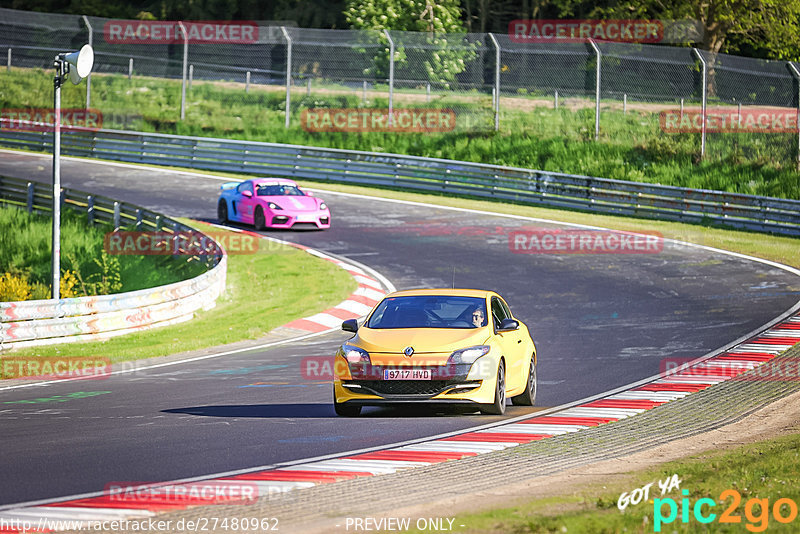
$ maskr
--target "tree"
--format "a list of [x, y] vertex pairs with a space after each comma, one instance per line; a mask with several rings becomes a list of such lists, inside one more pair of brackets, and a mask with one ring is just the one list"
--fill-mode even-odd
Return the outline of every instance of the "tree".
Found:
[[565, 0], [567, 14], [574, 16], [584, 14], [588, 18], [626, 18], [649, 19], [691, 19], [699, 22], [705, 32], [698, 46], [714, 55], [723, 52], [735, 52], [745, 47], [755, 50], [761, 50], [762, 54], [774, 59], [798, 59], [800, 52], [800, 0], [634, 0], [622, 3], [612, 0], [598, 2], [590, 0]]
[[[466, 62], [476, 57], [472, 45], [465, 44], [461, 36], [449, 37], [443, 34], [461, 34], [465, 32], [461, 19], [461, 11], [458, 0], [348, 0], [344, 14], [347, 21], [353, 29], [370, 30], [386, 30], [416, 32], [420, 35], [407, 35], [396, 43], [394, 60], [396, 69], [404, 66], [417, 67], [420, 62], [428, 77], [428, 81], [448, 83], [454, 81], [456, 76], [465, 70]], [[386, 77], [388, 70], [389, 42], [381, 32], [377, 37], [386, 47], [374, 60], [374, 74], [379, 77]], [[413, 46], [409, 44], [407, 53], [405, 41], [413, 42]], [[409, 61], [408, 53], [413, 54], [414, 60]]]
[[464, 31], [461, 22], [461, 11], [458, 0], [390, 0], [347, 0], [344, 13], [347, 21], [353, 29], [393, 30], [400, 31], [423, 31], [431, 33], [459, 33]]

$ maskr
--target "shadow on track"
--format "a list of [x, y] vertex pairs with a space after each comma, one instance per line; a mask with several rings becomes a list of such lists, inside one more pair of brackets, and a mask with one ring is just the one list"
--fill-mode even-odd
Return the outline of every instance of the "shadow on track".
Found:
[[[201, 406], [162, 410], [162, 413], [181, 414], [212, 417], [249, 418], [339, 418], [334, 412], [332, 404], [312, 404], [269, 404], [247, 405], [223, 405]], [[472, 410], [455, 407], [442, 407], [406, 405], [399, 405], [390, 407], [366, 407], [360, 416], [351, 419], [383, 417], [451, 417], [474, 416], [488, 423], [501, 418], [482, 416]]]

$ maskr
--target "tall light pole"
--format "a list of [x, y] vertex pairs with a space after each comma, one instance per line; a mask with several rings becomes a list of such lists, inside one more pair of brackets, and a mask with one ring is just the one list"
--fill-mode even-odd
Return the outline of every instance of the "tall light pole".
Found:
[[61, 87], [65, 81], [68, 74], [73, 84], [77, 84], [91, 72], [94, 60], [94, 53], [91, 45], [85, 45], [77, 52], [60, 54], [55, 57], [54, 66], [56, 73], [54, 79], [54, 119], [53, 142], [53, 196], [52, 219], [52, 257], [51, 270], [52, 298], [58, 300], [60, 296], [60, 222], [61, 195], [60, 172]]

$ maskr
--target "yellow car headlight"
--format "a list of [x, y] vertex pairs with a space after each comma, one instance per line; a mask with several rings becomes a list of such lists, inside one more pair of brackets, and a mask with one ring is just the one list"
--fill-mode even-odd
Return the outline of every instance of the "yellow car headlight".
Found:
[[371, 362], [368, 352], [358, 347], [345, 344], [340, 349], [342, 354], [348, 362], [350, 364], [370, 364]]
[[482, 345], [480, 346], [474, 346], [458, 350], [452, 353], [448, 359], [448, 365], [472, 364], [479, 358], [489, 353], [491, 346]]

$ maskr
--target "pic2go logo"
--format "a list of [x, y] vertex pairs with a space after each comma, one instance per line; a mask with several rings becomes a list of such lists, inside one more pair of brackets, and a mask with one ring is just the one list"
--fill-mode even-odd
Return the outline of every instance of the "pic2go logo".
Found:
[[[719, 504], [711, 498], [702, 498], [697, 500], [692, 507], [688, 497], [689, 491], [685, 489], [681, 491], [684, 496], [680, 503], [680, 516], [682, 524], [688, 523], [693, 515], [696, 521], [703, 524], [708, 524], [717, 520], [717, 514], [710, 511]], [[769, 499], [751, 498], [745, 503], [744, 514], [747, 521], [746, 529], [751, 532], [763, 532], [768, 528], [770, 513]], [[654, 532], [661, 532], [662, 525], [673, 523], [678, 517], [679, 506], [673, 498], [655, 498], [653, 502], [654, 512]], [[719, 516], [718, 522], [722, 524], [742, 524], [742, 517], [736, 513], [742, 499], [741, 495], [737, 490], [729, 489], [722, 492], [719, 497], [720, 503], [732, 497], [732, 501]], [[774, 502], [771, 511], [774, 520], [783, 524], [791, 523], [798, 515], [797, 504], [790, 498], [780, 498]], [[668, 511], [665, 517], [665, 506]]]

